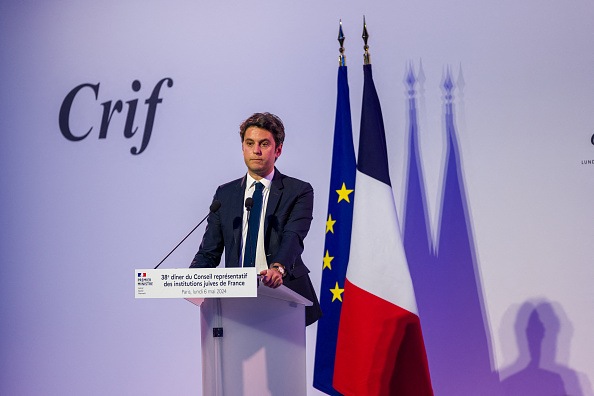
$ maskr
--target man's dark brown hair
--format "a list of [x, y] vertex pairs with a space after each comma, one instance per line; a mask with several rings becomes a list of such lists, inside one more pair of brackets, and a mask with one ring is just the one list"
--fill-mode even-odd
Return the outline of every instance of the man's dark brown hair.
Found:
[[251, 127], [257, 127], [271, 132], [275, 141], [275, 147], [279, 147], [284, 141], [285, 135], [284, 126], [281, 119], [277, 116], [273, 114], [265, 112], [266, 113], [255, 113], [243, 122], [240, 127], [240, 131], [241, 141], [243, 142], [246, 130]]

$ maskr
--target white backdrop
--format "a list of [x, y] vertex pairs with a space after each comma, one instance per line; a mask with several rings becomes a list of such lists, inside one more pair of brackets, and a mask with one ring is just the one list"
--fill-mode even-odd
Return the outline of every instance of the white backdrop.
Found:
[[[36, 395], [69, 394], [198, 394], [201, 384], [198, 311], [183, 301], [134, 300], [133, 269], [153, 267], [206, 213], [216, 186], [244, 174], [237, 129], [240, 122], [255, 111], [270, 111], [282, 117], [288, 134], [278, 168], [284, 173], [310, 181], [316, 190], [314, 219], [304, 255], [315, 286], [320, 285], [335, 106], [339, 18], [343, 22], [356, 146], [362, 89], [362, 16], [366, 16], [375, 82], [383, 108], [394, 191], [399, 210], [403, 209], [406, 154], [406, 98], [403, 80], [408, 61], [421, 66], [426, 78], [420, 112], [420, 144], [432, 230], [436, 233], [444, 158], [441, 78], [449, 65], [459, 85], [455, 93], [460, 150], [492, 350], [493, 369], [503, 378], [522, 369], [525, 356], [521, 336], [530, 307], [547, 306], [558, 327], [547, 331], [558, 338], [548, 356], [548, 370], [579, 378], [567, 391], [591, 396], [594, 377], [594, 294], [593, 290], [594, 158], [594, 51], [594, 4], [590, 1], [456, 2], [322, 1], [154, 1], [50, 2], [26, 0], [0, 4], [0, 92], [1, 306], [0, 393]], [[97, 98], [89, 87], [77, 96], [71, 115], [71, 128], [80, 136], [93, 127], [85, 140], [70, 142], [60, 132], [58, 117], [63, 98], [77, 85], [99, 83]], [[173, 86], [162, 85], [150, 140], [145, 152], [132, 156], [131, 147], [139, 147], [146, 123], [149, 95], [162, 78], [171, 78]], [[197, 248], [202, 228], [162, 265], [168, 268], [188, 266]], [[122, 100], [124, 112], [113, 114], [105, 139], [98, 139], [104, 102]], [[307, 329], [309, 395], [321, 394], [311, 387], [316, 326]], [[124, 138], [127, 103], [138, 98], [134, 137]], [[142, 85], [136, 93], [131, 86], [136, 79]]]

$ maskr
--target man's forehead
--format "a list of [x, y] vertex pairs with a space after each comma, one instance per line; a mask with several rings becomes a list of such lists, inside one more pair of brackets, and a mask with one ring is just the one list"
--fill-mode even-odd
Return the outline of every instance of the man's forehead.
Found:
[[244, 140], [262, 141], [269, 140], [273, 140], [274, 138], [273, 134], [269, 131], [268, 130], [256, 127], [251, 127], [246, 130], [246, 132], [244, 136]]
[[259, 141], [268, 140], [272, 140], [273, 138], [272, 136], [268, 136], [252, 137], [246, 136], [244, 140], [255, 140]]

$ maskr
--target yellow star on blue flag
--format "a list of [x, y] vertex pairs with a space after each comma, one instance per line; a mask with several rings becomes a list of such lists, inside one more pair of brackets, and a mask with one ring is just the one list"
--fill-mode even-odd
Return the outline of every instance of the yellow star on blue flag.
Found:
[[336, 222], [336, 220], [332, 220], [331, 214], [329, 214], [328, 217], [328, 219], [326, 223], [326, 233], [329, 231], [333, 233], [334, 233], [333, 227]]
[[332, 301], [333, 303], [337, 298], [341, 303], [342, 301], [342, 294], [344, 291], [344, 289], [340, 289], [338, 285], [338, 282], [336, 282], [335, 288], [329, 290], [331, 291], [333, 296]]
[[343, 200], [344, 200], [350, 203], [349, 196], [354, 190], [352, 190], [346, 189], [346, 186], [344, 182], [341, 189], [336, 191], [338, 194], [339, 195], [338, 202], [340, 202]]
[[329, 256], [329, 252], [327, 250], [324, 258], [323, 259], [324, 264], [323, 265], [323, 269], [327, 268], [331, 270], [331, 261], [335, 258]]

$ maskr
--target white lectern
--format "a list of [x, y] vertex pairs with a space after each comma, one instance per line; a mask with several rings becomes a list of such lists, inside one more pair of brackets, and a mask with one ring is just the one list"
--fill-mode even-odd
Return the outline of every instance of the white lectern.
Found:
[[188, 300], [201, 307], [201, 336], [203, 379], [203, 396], [244, 396], [248, 395], [263, 396], [271, 395], [302, 396], [306, 395], [305, 322], [305, 306], [313, 305], [310, 301], [284, 286], [274, 289], [269, 288], [261, 284], [258, 288], [257, 298], [193, 298]]

